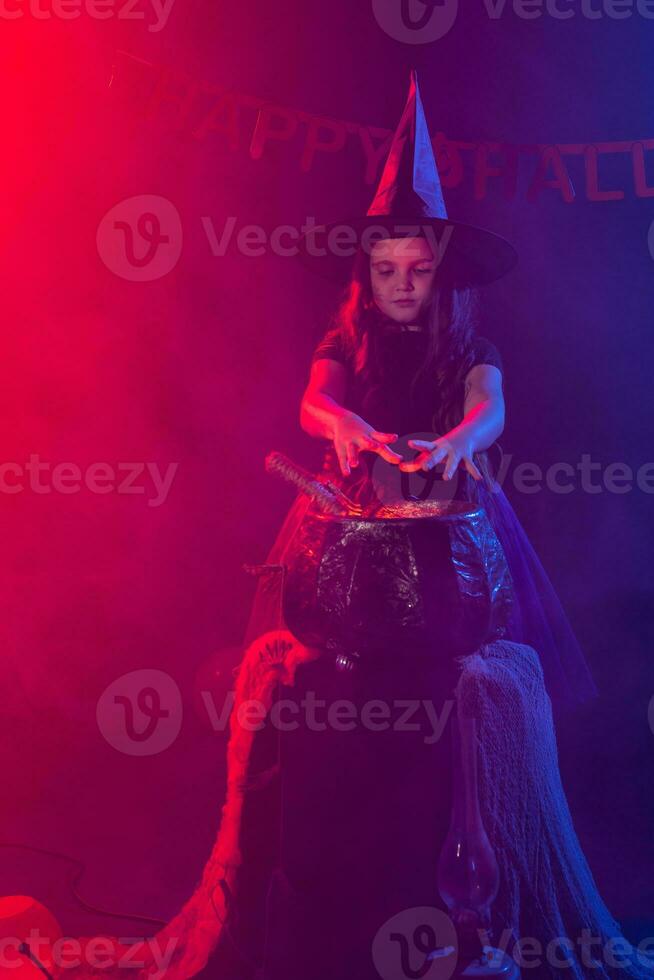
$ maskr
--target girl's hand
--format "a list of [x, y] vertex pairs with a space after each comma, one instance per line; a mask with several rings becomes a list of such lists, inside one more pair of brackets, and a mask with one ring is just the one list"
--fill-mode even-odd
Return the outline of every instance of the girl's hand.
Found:
[[375, 430], [360, 417], [354, 413], [348, 413], [337, 420], [334, 430], [333, 442], [343, 476], [351, 475], [351, 467], [357, 467], [359, 463], [359, 452], [364, 451], [376, 452], [389, 463], [397, 464], [402, 462], [403, 457], [390, 449], [387, 444], [396, 441], [399, 437], [397, 433], [386, 433]]
[[413, 461], [400, 463], [399, 469], [406, 472], [414, 472], [421, 469], [428, 471], [443, 460], [447, 460], [443, 475], [444, 480], [450, 480], [461, 463], [475, 480], [482, 480], [482, 475], [472, 459], [473, 451], [469, 441], [460, 435], [447, 435], [432, 441], [422, 440], [409, 440], [408, 445], [421, 451]]

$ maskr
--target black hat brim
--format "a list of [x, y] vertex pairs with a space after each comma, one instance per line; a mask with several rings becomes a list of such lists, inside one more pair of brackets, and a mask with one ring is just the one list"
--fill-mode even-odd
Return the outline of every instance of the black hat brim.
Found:
[[517, 252], [506, 239], [485, 229], [443, 218], [415, 217], [402, 218], [396, 216], [381, 215], [361, 217], [314, 226], [302, 235], [299, 242], [299, 256], [304, 265], [317, 274], [336, 282], [345, 282], [352, 273], [354, 255], [361, 248], [368, 253], [374, 241], [384, 238], [425, 237], [438, 249], [439, 259], [437, 280], [459, 288], [488, 284], [506, 275], [517, 263]]

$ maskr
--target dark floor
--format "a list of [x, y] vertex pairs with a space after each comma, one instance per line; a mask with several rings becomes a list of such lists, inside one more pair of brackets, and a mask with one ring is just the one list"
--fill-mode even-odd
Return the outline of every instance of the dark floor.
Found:
[[[1, 721], [0, 758], [5, 779], [0, 856], [4, 895], [32, 894], [53, 912], [66, 935], [90, 935], [103, 932], [131, 937], [156, 933], [157, 923], [130, 919], [130, 915], [169, 920], [194, 889], [214, 838], [223, 792], [226, 733], [213, 733], [190, 704], [186, 705], [182, 731], [170, 749], [148, 758], [126, 757], [107, 744], [95, 725], [94, 705], [89, 704], [86, 722], [53, 712], [36, 720], [5, 713]], [[641, 801], [646, 798], [651, 777], [651, 732], [643, 731], [638, 713], [612, 701], [599, 701], [559, 727], [561, 769], [577, 830], [602, 896], [632, 941], [654, 934], [654, 835]], [[15, 848], [16, 843], [59, 852], [87, 865], [77, 888], [85, 901], [119, 918], [83, 910], [70, 888], [70, 868], [62, 858]], [[202, 977], [228, 980], [225, 964], [231, 959], [234, 979], [249, 975], [238, 951], [222, 950], [220, 967], [208, 966]]]

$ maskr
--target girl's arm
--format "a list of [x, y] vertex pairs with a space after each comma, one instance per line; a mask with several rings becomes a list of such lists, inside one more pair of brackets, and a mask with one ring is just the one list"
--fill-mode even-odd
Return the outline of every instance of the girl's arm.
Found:
[[320, 358], [313, 362], [309, 382], [300, 404], [300, 424], [303, 430], [312, 436], [333, 439], [337, 420], [349, 413], [343, 406], [346, 386], [346, 370], [344, 365], [337, 361], [326, 358]]
[[398, 463], [403, 459], [386, 445], [398, 439], [398, 434], [384, 433], [376, 431], [355, 413], [343, 407], [346, 387], [346, 367], [339, 362], [328, 358], [318, 358], [312, 365], [309, 383], [303, 396], [300, 408], [300, 426], [311, 436], [325, 438], [333, 442], [343, 476], [349, 475], [352, 467], [358, 466], [360, 451], [367, 450], [376, 452], [389, 462]]
[[502, 388], [502, 375], [499, 369], [493, 365], [480, 364], [473, 367], [468, 374], [465, 381], [464, 416], [462, 422], [447, 434], [448, 438], [458, 438], [473, 452], [486, 449], [493, 444], [503, 431], [505, 420], [505, 407]]
[[475, 479], [481, 480], [482, 476], [472, 459], [473, 453], [488, 448], [503, 432], [505, 420], [505, 408], [502, 387], [502, 374], [495, 365], [480, 364], [474, 366], [468, 373], [465, 380], [464, 417], [460, 423], [443, 436], [433, 441], [419, 440], [410, 440], [408, 445], [422, 451], [414, 461], [400, 464], [400, 469], [406, 471], [429, 470], [447, 458], [442, 479], [451, 479], [461, 462]]

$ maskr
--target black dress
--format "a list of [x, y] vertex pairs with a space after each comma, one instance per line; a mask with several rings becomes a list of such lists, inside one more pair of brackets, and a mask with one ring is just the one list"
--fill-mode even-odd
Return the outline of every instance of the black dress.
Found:
[[[434, 430], [434, 418], [441, 406], [441, 395], [436, 378], [422, 377], [412, 393], [411, 381], [425, 357], [427, 337], [426, 331], [399, 330], [381, 333], [378, 346], [383, 382], [375, 387], [369, 386], [354, 369], [352, 361], [338, 335], [329, 330], [314, 350], [312, 362], [321, 358], [336, 360], [345, 366], [347, 375], [344, 405], [379, 431], [398, 434], [401, 438], [389, 447], [411, 460], [417, 453], [407, 445], [409, 438], [434, 438], [446, 434]], [[409, 484], [421, 493], [425, 477], [421, 474], [403, 480], [396, 466], [387, 463], [376, 454], [365, 452], [361, 454], [359, 467], [353, 469], [349, 476], [343, 478], [334, 448], [329, 442], [322, 462], [322, 475], [343, 488], [351, 498], [364, 505], [375, 497], [406, 494]], [[495, 345], [483, 336], [473, 340], [469, 369], [478, 364], [490, 364], [503, 371], [502, 359]], [[463, 471], [458, 471], [454, 481], [444, 486], [434, 483], [432, 473], [430, 498], [444, 491], [451, 497], [463, 500], [470, 491]], [[459, 420], [463, 418], [464, 394], [464, 378], [461, 378], [458, 398]]]

